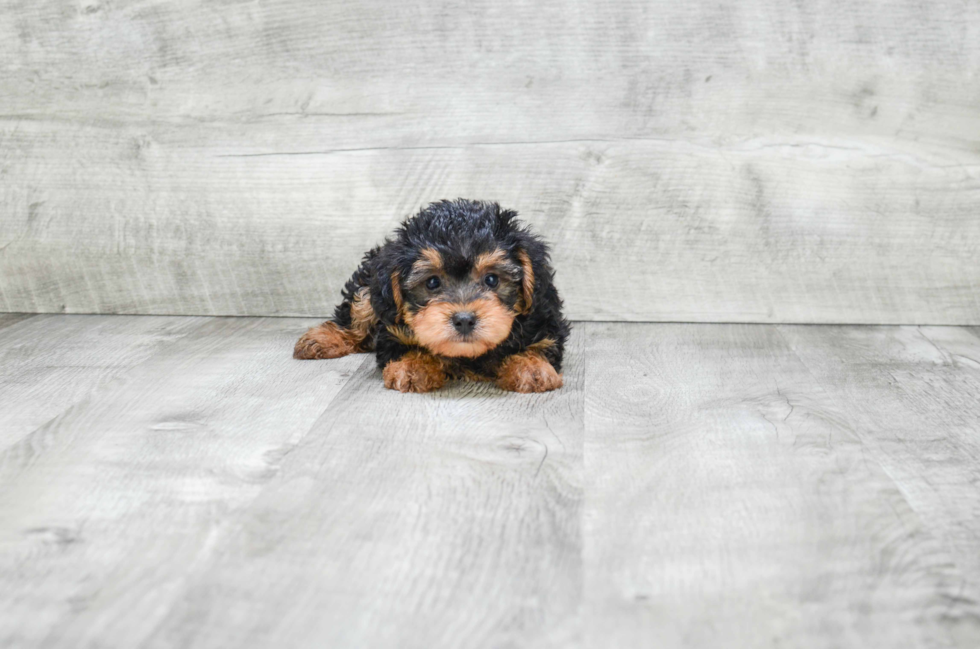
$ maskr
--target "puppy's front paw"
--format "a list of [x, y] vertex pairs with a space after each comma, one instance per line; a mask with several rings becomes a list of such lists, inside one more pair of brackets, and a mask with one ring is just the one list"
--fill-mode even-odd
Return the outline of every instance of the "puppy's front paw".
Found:
[[409, 352], [400, 359], [388, 362], [383, 371], [384, 384], [386, 388], [398, 390], [402, 392], [413, 392], [422, 393], [441, 388], [445, 384], [446, 376], [439, 361], [431, 355], [420, 352]]
[[294, 348], [293, 357], [297, 359], [326, 359], [342, 357], [356, 351], [354, 346], [351, 342], [343, 329], [333, 322], [326, 322], [318, 326], [311, 328], [298, 340]]
[[563, 378], [546, 359], [536, 353], [521, 353], [509, 357], [504, 361], [499, 370], [496, 383], [501, 388], [505, 390], [526, 393], [545, 392], [563, 387]]

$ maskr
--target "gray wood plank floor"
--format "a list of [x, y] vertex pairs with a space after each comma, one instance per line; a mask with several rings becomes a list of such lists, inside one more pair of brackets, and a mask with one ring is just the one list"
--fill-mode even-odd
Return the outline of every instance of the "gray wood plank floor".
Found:
[[570, 342], [564, 390], [544, 395], [507, 395], [484, 383], [455, 385], [430, 396], [384, 391], [372, 358], [363, 354], [334, 361], [292, 361], [291, 342], [311, 320], [93, 316], [0, 316], [0, 647], [976, 647], [980, 633], [980, 336], [970, 328], [579, 323]]

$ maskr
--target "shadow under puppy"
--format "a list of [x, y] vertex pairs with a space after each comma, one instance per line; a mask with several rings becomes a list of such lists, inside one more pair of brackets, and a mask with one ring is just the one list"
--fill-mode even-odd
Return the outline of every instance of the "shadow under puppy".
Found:
[[332, 319], [306, 332], [294, 346], [295, 359], [337, 358], [351, 353], [374, 351], [387, 388], [408, 392], [425, 392], [442, 387], [448, 378], [493, 381], [502, 389], [520, 392], [544, 392], [562, 387], [561, 362], [570, 326], [561, 313], [562, 302], [554, 285], [547, 245], [518, 220], [516, 212], [501, 209], [498, 204], [459, 199], [434, 203], [400, 225], [393, 238], [368, 252], [343, 290], [343, 299]]

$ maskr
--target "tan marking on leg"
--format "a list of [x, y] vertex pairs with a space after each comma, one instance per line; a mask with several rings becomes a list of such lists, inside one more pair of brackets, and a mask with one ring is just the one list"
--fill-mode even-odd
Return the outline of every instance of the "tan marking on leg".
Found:
[[526, 351], [506, 358], [499, 368], [496, 382], [499, 387], [505, 390], [526, 393], [546, 392], [563, 386], [563, 378], [546, 359], [537, 352]]
[[336, 323], [329, 321], [310, 329], [298, 340], [294, 348], [293, 357], [297, 359], [325, 359], [342, 357], [357, 351], [355, 343], [351, 340], [349, 332], [339, 327]]
[[419, 351], [410, 351], [397, 360], [391, 361], [386, 365], [383, 371], [384, 384], [386, 388], [407, 392], [415, 392], [420, 393], [427, 392], [440, 388], [444, 385], [447, 378], [441, 362], [430, 354]]

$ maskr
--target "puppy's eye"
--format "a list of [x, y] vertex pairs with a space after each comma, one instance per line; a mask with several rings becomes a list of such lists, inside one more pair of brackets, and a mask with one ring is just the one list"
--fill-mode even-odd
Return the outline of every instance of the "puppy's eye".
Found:
[[425, 285], [427, 289], [431, 290], [435, 290], [439, 288], [441, 284], [441, 280], [437, 277], [433, 276], [426, 281]]
[[491, 273], [484, 277], [484, 282], [488, 287], [493, 288], [497, 287], [499, 283], [499, 279], [497, 275]]

